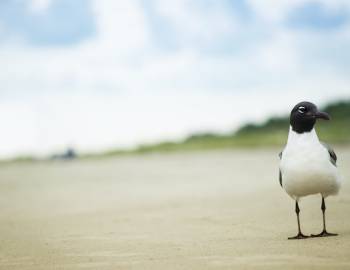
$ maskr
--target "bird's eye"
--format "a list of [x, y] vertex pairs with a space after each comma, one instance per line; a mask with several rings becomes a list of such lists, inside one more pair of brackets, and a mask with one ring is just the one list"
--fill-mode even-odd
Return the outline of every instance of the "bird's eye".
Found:
[[302, 113], [302, 114], [306, 112], [306, 108], [304, 106], [300, 106], [298, 109], [298, 112]]

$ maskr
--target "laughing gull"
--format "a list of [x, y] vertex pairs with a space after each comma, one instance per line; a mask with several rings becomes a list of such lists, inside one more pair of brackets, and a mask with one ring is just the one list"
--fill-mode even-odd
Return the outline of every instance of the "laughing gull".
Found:
[[336, 236], [338, 234], [328, 233], [326, 229], [325, 216], [326, 205], [325, 204], [325, 198], [330, 195], [336, 195], [340, 187], [340, 179], [336, 165], [337, 157], [335, 153], [327, 144], [320, 142], [314, 128], [317, 119], [322, 119], [329, 120], [330, 116], [325, 112], [320, 112], [314, 104], [309, 102], [301, 102], [296, 105], [291, 112], [290, 117], [290, 128], [287, 143], [284, 149], [280, 154], [279, 179], [280, 184], [284, 189], [295, 201], [295, 211], [297, 216], [298, 230], [298, 234], [294, 237], [287, 238], [290, 239], [301, 239], [309, 237], [301, 233], [299, 215], [300, 209], [298, 203], [300, 198], [312, 194], [320, 194], [322, 197], [321, 209], [323, 214], [323, 230], [320, 234], [314, 235], [310, 237]]

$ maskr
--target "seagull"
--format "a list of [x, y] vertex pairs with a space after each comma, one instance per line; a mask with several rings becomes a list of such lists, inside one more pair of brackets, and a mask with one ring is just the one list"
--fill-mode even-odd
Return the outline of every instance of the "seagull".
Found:
[[[286, 146], [279, 155], [280, 159], [279, 172], [279, 181], [281, 186], [291, 198], [295, 200], [295, 211], [297, 216], [298, 232], [297, 236], [287, 238], [290, 239], [302, 239], [310, 237], [315, 237], [336, 236], [337, 234], [327, 232], [326, 228], [325, 213], [326, 208], [325, 199], [330, 195], [336, 195], [340, 188], [341, 183], [337, 168], [337, 157], [333, 149], [326, 144], [320, 141], [314, 128], [317, 119], [331, 120], [328, 113], [319, 111], [313, 103], [304, 101], [297, 104], [292, 110], [290, 116], [290, 127]], [[307, 236], [301, 232], [299, 215], [300, 209], [298, 203], [301, 197], [307, 196], [313, 194], [320, 194], [322, 198], [321, 204], [321, 208], [323, 215], [323, 229], [321, 233], [315, 235]]]

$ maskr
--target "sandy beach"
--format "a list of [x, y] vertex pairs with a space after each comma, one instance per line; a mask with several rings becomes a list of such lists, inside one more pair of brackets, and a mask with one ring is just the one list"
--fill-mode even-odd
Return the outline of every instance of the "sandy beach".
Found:
[[[294, 211], [294, 203], [280, 187], [278, 181], [278, 149], [236, 150], [144, 155], [119, 157], [107, 159], [64, 162], [50, 162], [1, 165], [0, 170], [0, 269], [40, 270], [59, 269], [259, 269], [350, 269], [350, 187], [348, 183], [350, 176], [350, 148], [338, 148], [339, 168], [345, 181], [339, 196], [327, 198], [327, 223], [329, 231], [339, 233], [337, 237], [291, 240], [286, 237], [296, 235], [296, 219]], [[320, 232], [322, 227], [321, 202], [320, 196], [310, 196], [301, 201], [301, 219], [303, 232], [307, 234]]]

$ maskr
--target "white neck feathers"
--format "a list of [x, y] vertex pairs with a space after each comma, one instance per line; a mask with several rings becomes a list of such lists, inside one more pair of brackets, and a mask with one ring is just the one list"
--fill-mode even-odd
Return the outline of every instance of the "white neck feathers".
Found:
[[319, 140], [316, 132], [314, 128], [309, 132], [299, 133], [298, 133], [293, 130], [292, 131], [292, 127], [290, 127], [287, 144], [312, 143], [319, 143]]

